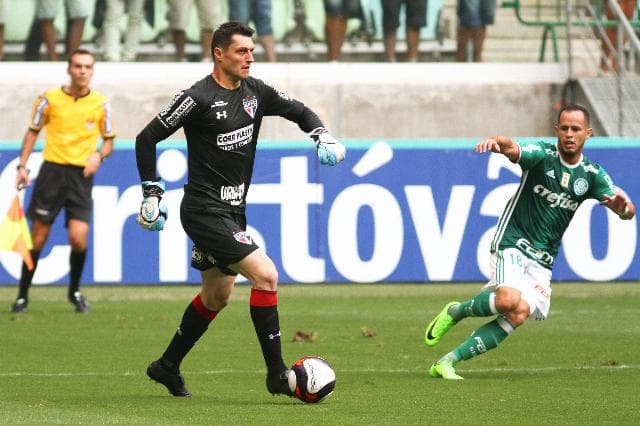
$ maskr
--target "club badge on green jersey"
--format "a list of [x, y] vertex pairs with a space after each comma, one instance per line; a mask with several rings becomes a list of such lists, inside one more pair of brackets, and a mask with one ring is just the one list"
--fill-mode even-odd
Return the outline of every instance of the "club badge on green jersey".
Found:
[[581, 178], [576, 179], [576, 180], [573, 185], [573, 189], [575, 193], [577, 196], [581, 196], [585, 194], [588, 190], [589, 189], [589, 185], [587, 180], [581, 177]]

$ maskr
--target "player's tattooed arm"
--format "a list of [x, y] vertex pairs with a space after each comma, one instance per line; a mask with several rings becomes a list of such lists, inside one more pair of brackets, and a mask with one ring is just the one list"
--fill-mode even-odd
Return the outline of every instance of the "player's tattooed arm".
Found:
[[500, 153], [506, 156], [511, 162], [516, 163], [520, 157], [520, 148], [519, 144], [509, 137], [507, 136], [498, 135], [490, 138], [485, 139], [478, 143], [475, 148], [476, 152], [480, 153], [489, 152]]

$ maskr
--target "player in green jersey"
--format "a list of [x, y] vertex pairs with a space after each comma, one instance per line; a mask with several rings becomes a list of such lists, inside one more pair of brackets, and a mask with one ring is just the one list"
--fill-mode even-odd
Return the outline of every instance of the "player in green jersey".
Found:
[[504, 154], [511, 162], [519, 164], [523, 172], [518, 189], [508, 202], [500, 218], [491, 247], [491, 274], [489, 282], [480, 294], [465, 302], [449, 302], [428, 326], [425, 335], [425, 344], [435, 346], [451, 327], [466, 317], [496, 317], [472, 333], [470, 337], [429, 367], [429, 376], [453, 380], [463, 379], [455, 372], [455, 363], [481, 354], [495, 347], [530, 317], [541, 321], [547, 317], [550, 304], [552, 267], [563, 235], [580, 203], [593, 197], [624, 220], [632, 219], [635, 214], [634, 205], [622, 191], [614, 186], [611, 179], [600, 165], [591, 162], [581, 154], [585, 143], [592, 133], [588, 111], [580, 105], [569, 105], [560, 110], [555, 128], [557, 144], [538, 142], [522, 146], [507, 136], [496, 136], [478, 143], [475, 148], [478, 153], [491, 152]]

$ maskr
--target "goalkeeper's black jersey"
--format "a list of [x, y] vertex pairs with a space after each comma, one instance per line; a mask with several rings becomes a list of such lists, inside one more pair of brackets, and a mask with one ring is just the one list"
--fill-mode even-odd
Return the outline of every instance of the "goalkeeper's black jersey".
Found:
[[303, 131], [308, 132], [323, 125], [318, 116], [300, 102], [291, 98], [261, 80], [250, 77], [241, 81], [240, 87], [234, 90], [224, 89], [209, 75], [188, 89], [177, 94], [173, 99], [140, 133], [136, 140], [136, 153], [139, 172], [142, 180], [156, 180], [156, 153], [155, 144], [165, 139], [182, 126], [186, 135], [188, 150], [188, 182], [185, 188], [185, 197], [195, 197], [204, 208], [244, 211], [247, 192], [250, 185], [259, 130], [263, 116], [279, 115], [297, 123]]

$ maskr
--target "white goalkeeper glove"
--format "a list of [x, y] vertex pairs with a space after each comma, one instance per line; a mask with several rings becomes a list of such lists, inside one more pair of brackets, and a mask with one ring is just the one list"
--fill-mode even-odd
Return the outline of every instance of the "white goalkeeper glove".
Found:
[[340, 143], [323, 128], [318, 128], [313, 130], [310, 134], [316, 144], [317, 155], [321, 164], [333, 166], [342, 161], [346, 155], [346, 149], [344, 145]]
[[143, 199], [139, 213], [135, 221], [146, 230], [159, 231], [163, 229], [168, 216], [168, 208], [163, 204], [161, 204], [162, 195], [164, 194], [164, 186], [163, 182], [146, 181], [142, 182]]

